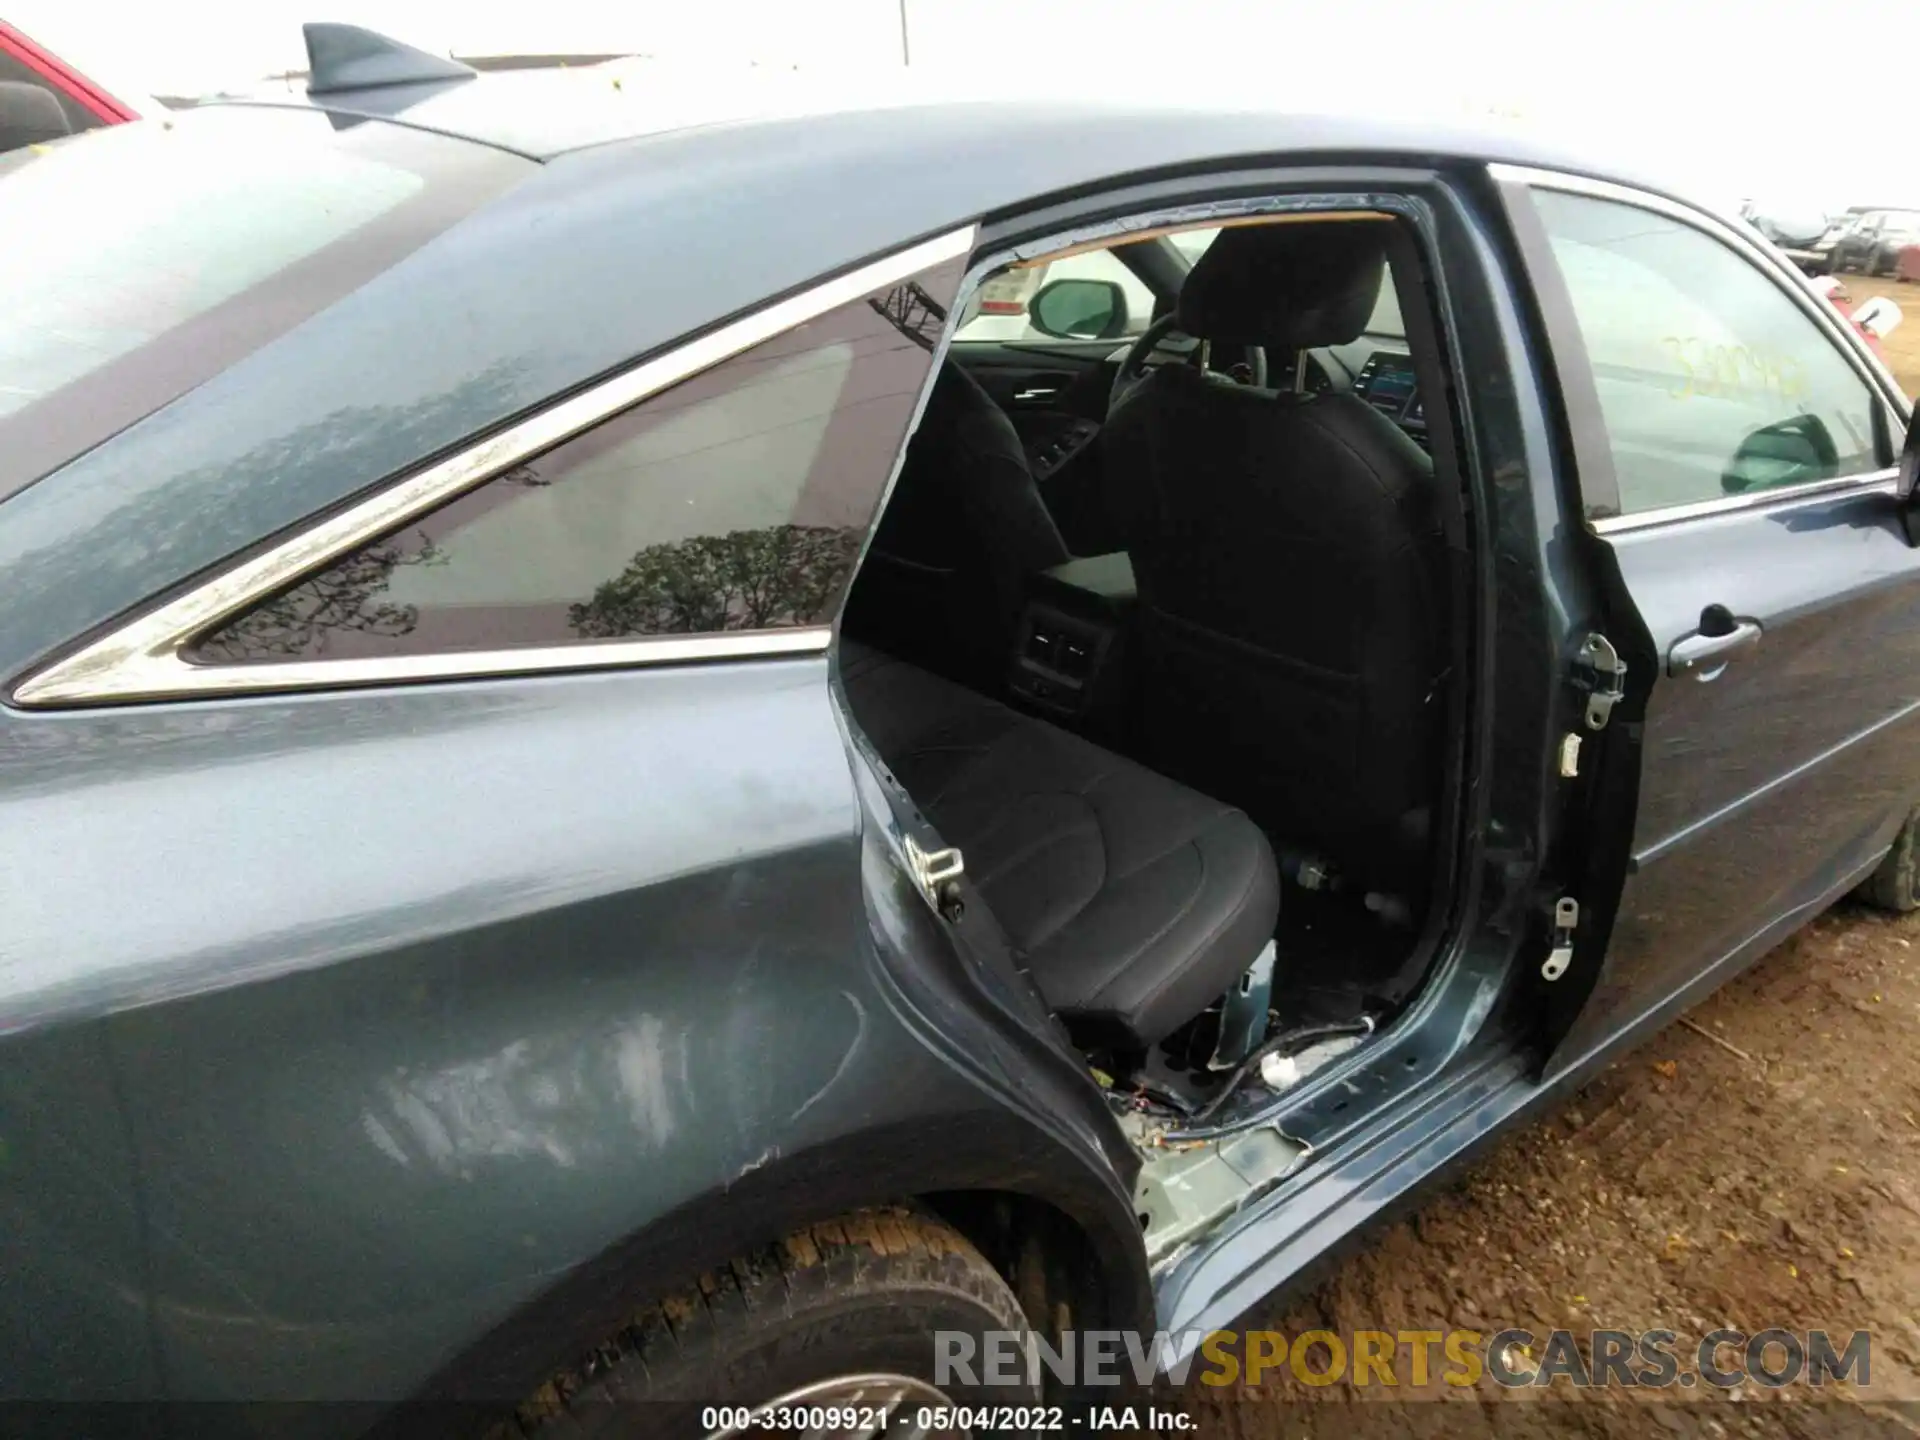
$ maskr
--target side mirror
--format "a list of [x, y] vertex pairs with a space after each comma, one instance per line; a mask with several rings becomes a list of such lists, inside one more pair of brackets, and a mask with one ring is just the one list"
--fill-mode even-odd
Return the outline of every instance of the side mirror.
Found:
[[1104, 340], [1124, 336], [1130, 319], [1125, 291], [1114, 281], [1083, 278], [1062, 278], [1045, 284], [1030, 300], [1027, 308], [1030, 322], [1041, 333], [1057, 339]]
[[1838, 451], [1825, 425], [1817, 416], [1803, 414], [1757, 429], [1744, 438], [1722, 476], [1722, 492], [1732, 495], [1831, 478], [1838, 470]]
[[0, 153], [61, 138], [71, 133], [71, 126], [59, 101], [50, 91], [38, 85], [20, 82], [0, 82]]

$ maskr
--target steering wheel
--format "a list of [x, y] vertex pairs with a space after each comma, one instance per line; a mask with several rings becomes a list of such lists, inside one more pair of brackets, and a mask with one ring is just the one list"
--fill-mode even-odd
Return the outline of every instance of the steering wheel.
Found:
[[[1169, 313], [1153, 321], [1128, 349], [1119, 366], [1110, 395], [1109, 412], [1147, 375], [1145, 361], [1156, 351], [1169, 335], [1178, 332], [1177, 315]], [[1250, 345], [1244, 347], [1253, 385], [1264, 387], [1267, 376], [1266, 356], [1263, 347]]]

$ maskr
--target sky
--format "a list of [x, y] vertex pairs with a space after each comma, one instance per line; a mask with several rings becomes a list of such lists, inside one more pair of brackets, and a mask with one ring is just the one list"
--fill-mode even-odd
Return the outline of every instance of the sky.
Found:
[[[1724, 204], [1753, 195], [1778, 208], [1920, 203], [1920, 158], [1906, 72], [1877, 59], [1889, 46], [1914, 51], [1908, 0], [1831, 0], [1815, 8], [1752, 0], [1618, 0], [1577, 6], [1565, 0], [1373, 0], [1364, 6], [1305, 0], [904, 0], [910, 65], [994, 93], [1247, 98], [1290, 108], [1378, 108], [1420, 114], [1493, 116], [1662, 175]], [[618, 6], [584, 0], [196, 0], [0, 0], [6, 18], [104, 80], [149, 93], [196, 93], [247, 86], [267, 74], [304, 65], [299, 23], [319, 18], [366, 25], [425, 49], [466, 53], [638, 51], [676, 61], [898, 73], [903, 0], [635, 0]]]

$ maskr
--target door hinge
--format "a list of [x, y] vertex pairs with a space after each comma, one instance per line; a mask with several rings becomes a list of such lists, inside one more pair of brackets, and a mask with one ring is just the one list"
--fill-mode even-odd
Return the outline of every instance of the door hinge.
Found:
[[916, 887], [930, 906], [950, 923], [956, 923], [965, 915], [959, 882], [965, 871], [962, 851], [953, 846], [927, 852], [911, 835], [903, 835], [904, 849], [910, 874]]
[[1580, 913], [1578, 902], [1571, 897], [1562, 897], [1555, 902], [1553, 918], [1554, 925], [1552, 946], [1541, 968], [1541, 976], [1549, 982], [1557, 980], [1569, 967], [1573, 958], [1573, 933], [1578, 925]]
[[1613, 707], [1624, 698], [1627, 667], [1612, 643], [1603, 635], [1596, 632], [1587, 635], [1575, 659], [1579, 674], [1578, 682], [1587, 694], [1585, 722], [1588, 729], [1598, 731], [1607, 727]]

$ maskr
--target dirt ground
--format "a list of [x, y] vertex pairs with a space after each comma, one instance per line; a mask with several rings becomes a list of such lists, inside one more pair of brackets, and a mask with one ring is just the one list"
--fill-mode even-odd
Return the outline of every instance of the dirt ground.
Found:
[[1313, 1329], [1441, 1330], [1670, 1329], [1694, 1339], [1718, 1327], [1872, 1332], [1871, 1386], [1850, 1391], [1677, 1389], [1606, 1397], [1557, 1384], [1544, 1393], [1429, 1385], [1418, 1404], [1377, 1384], [1307, 1387], [1282, 1369], [1279, 1381], [1219, 1398], [1196, 1385], [1164, 1398], [1193, 1414], [1205, 1436], [1353, 1440], [1424, 1435], [1734, 1435], [1754, 1432], [1822, 1435], [1920, 1435], [1920, 1024], [1920, 916], [1897, 920], [1848, 904], [1820, 919], [1688, 1017], [1716, 1039], [1677, 1024], [1597, 1077], [1548, 1121], [1508, 1138], [1491, 1157], [1404, 1222], [1380, 1232], [1312, 1291], [1246, 1318], [1245, 1326], [1297, 1335]]
[[[1313, 1289], [1245, 1317], [1244, 1327], [1284, 1331], [1431, 1330], [1675, 1329], [1681, 1354], [1715, 1327], [1872, 1332], [1870, 1387], [1585, 1392], [1559, 1382], [1544, 1392], [1429, 1386], [1416, 1401], [1402, 1388], [1304, 1385], [1289, 1373], [1223, 1395], [1194, 1384], [1161, 1397], [1196, 1420], [1199, 1434], [1249, 1440], [1360, 1440], [1451, 1435], [1546, 1436], [1920, 1435], [1920, 916], [1900, 921], [1848, 904], [1827, 915], [1688, 1017], [1720, 1042], [1678, 1023], [1598, 1077], [1545, 1123], [1509, 1138], [1484, 1162], [1405, 1221], [1378, 1233]], [[1920, 286], [1847, 277], [1855, 300], [1888, 293], [1908, 312], [1885, 346], [1889, 364], [1910, 394], [1920, 393]]]
[[1882, 343], [1887, 363], [1909, 396], [1920, 396], [1920, 284], [1897, 282], [1891, 279], [1870, 279], [1850, 274], [1844, 280], [1853, 301], [1858, 304], [1873, 296], [1884, 295], [1901, 306], [1906, 319]]

